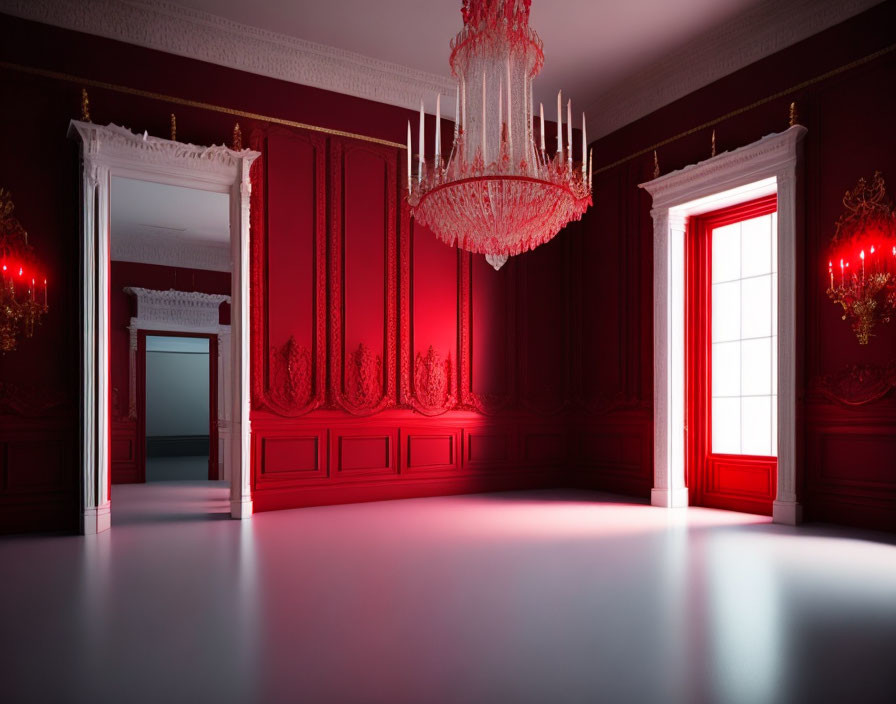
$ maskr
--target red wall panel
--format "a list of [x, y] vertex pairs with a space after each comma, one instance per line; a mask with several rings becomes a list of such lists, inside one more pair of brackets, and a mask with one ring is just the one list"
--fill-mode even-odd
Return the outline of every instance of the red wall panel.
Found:
[[569, 351], [567, 335], [569, 327], [567, 304], [569, 293], [567, 285], [568, 256], [570, 241], [564, 230], [556, 238], [535, 250], [519, 256], [520, 278], [519, 293], [520, 303], [519, 326], [521, 343], [518, 347], [522, 400], [526, 406], [537, 412], [556, 413], [562, 409], [567, 397], [570, 366], [567, 362]]
[[404, 427], [402, 431], [402, 448], [401, 469], [402, 473], [422, 472], [430, 475], [441, 472], [456, 472], [460, 466], [460, 444], [461, 432], [460, 428]]
[[398, 433], [396, 428], [363, 427], [353, 427], [333, 432], [331, 452], [334, 459], [334, 467], [337, 473], [368, 476], [373, 475], [393, 474], [398, 472], [397, 452]]
[[272, 315], [268, 308], [268, 341], [274, 348], [284, 344], [292, 337], [305, 349], [311, 350], [314, 340], [315, 254], [315, 237], [320, 228], [318, 205], [322, 174], [318, 170], [324, 156], [319, 144], [309, 135], [295, 135], [284, 131], [268, 135], [269, 148], [265, 149], [266, 186], [268, 191], [267, 210], [267, 226], [271, 235], [267, 239], [266, 265], [267, 293], [271, 300], [287, 300], [292, 302], [289, 315]]
[[[271, 408], [292, 417], [307, 413], [325, 402], [326, 370], [326, 139], [317, 134], [271, 127], [254, 131], [251, 139], [253, 147], [261, 153], [261, 159], [253, 166], [251, 292], [252, 397], [255, 408]], [[270, 305], [270, 301], [289, 302], [284, 306]]]
[[330, 143], [331, 174], [329, 199], [331, 216], [329, 253], [331, 394], [339, 406], [357, 415], [370, 415], [396, 403], [397, 284], [398, 150], [333, 137]]
[[516, 367], [517, 361], [516, 348], [513, 342], [516, 338], [516, 299], [519, 261], [512, 258], [497, 272], [485, 261], [484, 257], [467, 255], [470, 281], [469, 286], [469, 353], [472, 361], [469, 370], [468, 394], [466, 402], [485, 412], [493, 412], [514, 403], [515, 397]]
[[468, 469], [485, 469], [511, 466], [517, 455], [515, 446], [516, 442], [516, 434], [511, 427], [484, 426], [465, 429], [465, 445], [464, 466]]

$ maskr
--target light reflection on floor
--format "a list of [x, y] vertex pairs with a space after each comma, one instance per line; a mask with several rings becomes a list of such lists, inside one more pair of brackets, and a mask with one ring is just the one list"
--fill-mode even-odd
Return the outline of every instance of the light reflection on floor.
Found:
[[115, 486], [113, 492], [113, 531], [95, 537], [23, 537], [0, 540], [0, 643], [3, 701], [92, 702], [190, 701], [245, 702], [755, 702], [896, 701], [896, 537], [814, 526], [791, 528], [771, 525], [767, 518], [707, 509], [663, 510], [595, 493], [560, 491], [498, 494], [362, 504], [260, 514], [246, 522], [227, 520], [227, 486], [211, 482]]

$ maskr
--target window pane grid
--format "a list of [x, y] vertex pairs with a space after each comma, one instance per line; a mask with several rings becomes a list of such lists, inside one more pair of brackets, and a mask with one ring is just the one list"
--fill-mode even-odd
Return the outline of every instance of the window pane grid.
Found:
[[712, 410], [712, 453], [769, 456], [777, 453], [777, 332], [776, 213], [712, 229], [712, 286], [711, 337], [712, 372], [711, 388]]

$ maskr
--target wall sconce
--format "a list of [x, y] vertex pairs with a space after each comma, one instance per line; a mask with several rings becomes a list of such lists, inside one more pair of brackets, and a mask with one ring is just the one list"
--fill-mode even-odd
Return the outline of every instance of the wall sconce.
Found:
[[843, 320], [849, 320], [860, 345], [868, 344], [876, 324], [889, 322], [896, 312], [896, 217], [886, 196], [884, 180], [880, 172], [876, 171], [870, 185], [861, 177], [856, 186], [845, 194], [843, 200], [845, 211], [837, 221], [828, 264], [829, 284], [827, 295], [843, 309]]
[[0, 352], [5, 353], [15, 350], [19, 336], [32, 337], [35, 326], [48, 310], [47, 278], [41, 271], [28, 240], [27, 233], [13, 214], [14, 205], [8, 191], [0, 188]]

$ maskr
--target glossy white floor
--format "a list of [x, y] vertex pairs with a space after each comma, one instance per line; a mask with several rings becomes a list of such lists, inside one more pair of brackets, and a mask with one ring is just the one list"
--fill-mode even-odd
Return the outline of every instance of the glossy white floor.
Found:
[[318, 508], [263, 514], [243, 523], [226, 519], [226, 489], [216, 482], [115, 486], [112, 531], [98, 536], [20, 537], [0, 540], [0, 699], [5, 702], [761, 702], [896, 702], [896, 537], [808, 525], [798, 529], [770, 525], [765, 518], [706, 509], [668, 510], [624, 503], [611, 496], [565, 491], [453, 497]]

